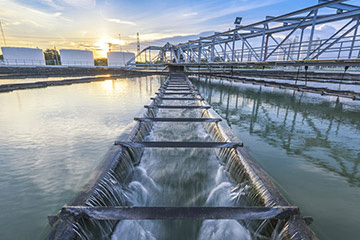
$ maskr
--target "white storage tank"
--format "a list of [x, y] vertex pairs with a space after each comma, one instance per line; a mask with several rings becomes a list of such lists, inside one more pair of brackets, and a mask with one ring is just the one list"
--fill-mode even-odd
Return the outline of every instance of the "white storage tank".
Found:
[[1, 47], [2, 52], [4, 59], [4, 64], [7, 65], [28, 65], [41, 66], [46, 65], [44, 56], [43, 51], [42, 49], [33, 48], [11, 47]]
[[61, 65], [68, 66], [94, 66], [94, 60], [93, 53], [92, 51], [84, 50], [64, 49], [60, 49], [60, 51]]
[[124, 67], [129, 60], [134, 59], [131, 63], [135, 63], [135, 54], [130, 52], [108, 52], [107, 55], [108, 66], [111, 67], [111, 66], [116, 67]]

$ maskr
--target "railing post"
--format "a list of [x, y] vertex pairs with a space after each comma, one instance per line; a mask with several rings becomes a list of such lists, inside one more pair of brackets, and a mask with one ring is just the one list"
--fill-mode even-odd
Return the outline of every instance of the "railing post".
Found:
[[[318, 51], [318, 55], [317, 59], [319, 59], [320, 53], [320, 51], [321, 47], [320, 47], [319, 47]], [[322, 40], [320, 40], [319, 45], [320, 46], [322, 45]]]
[[[287, 56], [287, 60], [289, 60], [291, 53], [292, 44], [290, 42], [289, 47], [289, 51]], [[285, 54], [285, 53], [284, 52], [284, 54]]]

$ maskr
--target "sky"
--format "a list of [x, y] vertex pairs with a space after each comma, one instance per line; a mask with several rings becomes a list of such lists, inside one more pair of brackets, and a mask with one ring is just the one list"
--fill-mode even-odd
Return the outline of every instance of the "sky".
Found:
[[[318, 0], [195, 0], [173, 1], [157, 0], [137, 0], [133, 1], [115, 0], [0, 0], [0, 16], [7, 46], [49, 48], [87, 49], [94, 51], [95, 57], [105, 57], [109, 47], [108, 43], [112, 43], [112, 50], [136, 51], [136, 32], [140, 33], [141, 48], [151, 45], [163, 45], [168, 41], [175, 44], [202, 36], [209, 35], [215, 31], [224, 31], [234, 27], [233, 23], [236, 16], [243, 17], [243, 24], [251, 23], [262, 20], [268, 15], [275, 16], [317, 4]], [[337, 25], [332, 26], [322, 26], [320, 30], [336, 31]], [[350, 0], [348, 4], [360, 5], [360, 0]], [[2, 36], [0, 36], [0, 45], [5, 46]], [[329, 34], [325, 31], [323, 35]]]

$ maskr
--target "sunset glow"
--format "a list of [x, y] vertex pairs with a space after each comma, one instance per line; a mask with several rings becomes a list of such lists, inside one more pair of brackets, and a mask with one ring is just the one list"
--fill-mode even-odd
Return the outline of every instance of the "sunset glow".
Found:
[[94, 55], [98, 57], [106, 58], [107, 56], [107, 52], [112, 51], [120, 51], [122, 46], [124, 46], [126, 42], [123, 40], [112, 38], [113, 37], [104, 36], [98, 41], [94, 43], [95, 48], [94, 51]]
[[[208, 1], [200, 0], [195, 2], [186, 0], [181, 2], [165, 1], [141, 1], [136, 2], [108, 0], [104, 1], [94, 0], [36, 0], [32, 1], [20, 0], [0, 0], [1, 15], [0, 19], [4, 32], [5, 40], [0, 36], [0, 46], [40, 48], [44, 50], [49, 49], [84, 49], [93, 51], [95, 58], [104, 58], [109, 50], [109, 43], [112, 51], [121, 51], [137, 52], [137, 31], [140, 35], [140, 45], [142, 49], [150, 45], [162, 46], [168, 42], [175, 44], [179, 43], [189, 38], [196, 39], [211, 34], [215, 31], [223, 31], [233, 27], [234, 17], [242, 16], [244, 24], [264, 20], [264, 11], [269, 15], [275, 15], [307, 7], [312, 4], [316, 4], [318, 0], [300, 1], [278, 0], [264, 0]], [[332, 33], [331, 29], [337, 29], [336, 26], [325, 25], [322, 29], [316, 30], [326, 36]], [[356, 0], [352, 3], [360, 3], [360, 0]]]

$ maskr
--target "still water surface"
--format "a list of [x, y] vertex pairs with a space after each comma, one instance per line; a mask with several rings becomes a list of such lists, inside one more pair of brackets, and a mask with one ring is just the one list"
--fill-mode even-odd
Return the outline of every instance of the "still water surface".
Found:
[[357, 239], [359, 235], [360, 217], [360, 103], [344, 99], [337, 102], [335, 98], [265, 87], [246, 85], [226, 86], [226, 82], [215, 80], [196, 78], [194, 83], [199, 87], [202, 95], [210, 104], [229, 124], [238, 137], [249, 147], [252, 154], [259, 163], [269, 174], [291, 203], [299, 206], [303, 214], [314, 217], [312, 228], [320, 239]]
[[[1, 239], [40, 239], [48, 230], [46, 216], [50, 213], [55, 213], [65, 204], [69, 203], [86, 182], [92, 171], [99, 163], [111, 144], [135, 116], [140, 116], [143, 109], [160, 84], [159, 77], [131, 78], [30, 90], [26, 90], [0, 94], [0, 204], [2, 211], [0, 218]], [[248, 85], [242, 85], [236, 88], [211, 84], [197, 83], [202, 94], [221, 116], [225, 118], [239, 137], [250, 149], [252, 154], [268, 173], [290, 201], [301, 208], [304, 215], [311, 215], [315, 220], [312, 227], [320, 239], [353, 239], [357, 237], [360, 224], [360, 176], [359, 172], [360, 154], [360, 104], [345, 100], [339, 102], [332, 98]], [[144, 162], [149, 171], [151, 163]], [[154, 178], [158, 175], [153, 168]]]
[[67, 86], [50, 87], [43, 89], [25, 90], [0, 94], [0, 205], [1, 209], [0, 220], [0, 239], [42, 239], [48, 230], [47, 215], [55, 213], [64, 205], [70, 202], [85, 184], [93, 170], [99, 163], [115, 139], [132, 120], [136, 116], [140, 116], [144, 105], [150, 103], [150, 98], [160, 85], [160, 77], [145, 77], [143, 78], [127, 78]]
[[[75, 79], [90, 78], [95, 76], [68, 76], [66, 77], [56, 77], [38, 78], [15, 78], [17, 79], [11, 78], [1, 78], [0, 81], [0, 85], [13, 84], [33, 83], [35, 82], [54, 81], [60, 81], [70, 79]], [[104, 77], [109, 76], [111, 75], [97, 75], [94, 77]]]

